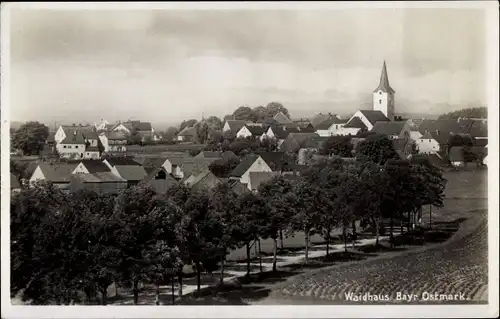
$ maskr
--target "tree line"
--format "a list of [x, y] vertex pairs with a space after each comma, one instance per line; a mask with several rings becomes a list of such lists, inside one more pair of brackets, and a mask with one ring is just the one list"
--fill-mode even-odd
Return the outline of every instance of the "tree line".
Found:
[[249, 192], [236, 194], [226, 182], [206, 191], [192, 190], [181, 185], [169, 189], [166, 193], [158, 194], [147, 185], [137, 185], [114, 196], [83, 190], [73, 193], [65, 193], [50, 183], [42, 183], [13, 195], [11, 205], [11, 295], [22, 293], [23, 298], [35, 304], [68, 304], [85, 300], [89, 302], [98, 295], [102, 304], [107, 304], [107, 289], [113, 282], [132, 289], [136, 305], [139, 301], [140, 283], [156, 285], [158, 305], [161, 285], [172, 284], [177, 280], [182, 283], [184, 266], [191, 266], [196, 273], [199, 290], [201, 272], [211, 273], [220, 268], [220, 284], [223, 280], [226, 256], [233, 249], [245, 247], [247, 254], [247, 274], [250, 273], [250, 252], [253, 245], [260, 247], [260, 239], [271, 238], [274, 243], [273, 271], [277, 270], [276, 264], [279, 240], [283, 246], [283, 234], [305, 233], [306, 263], [309, 257], [310, 238], [314, 234], [321, 234], [329, 244], [332, 231], [339, 227], [346, 251], [350, 237], [355, 244], [357, 220], [374, 227], [377, 242], [385, 224], [389, 222], [391, 243], [398, 223], [409, 231], [420, 217], [423, 205], [442, 206], [443, 193], [446, 182], [440, 171], [425, 161], [411, 162], [391, 159], [375, 162], [367, 157], [361, 157], [356, 161], [346, 162], [337, 156], [316, 161], [295, 183], [281, 174], [261, 185], [257, 193]]

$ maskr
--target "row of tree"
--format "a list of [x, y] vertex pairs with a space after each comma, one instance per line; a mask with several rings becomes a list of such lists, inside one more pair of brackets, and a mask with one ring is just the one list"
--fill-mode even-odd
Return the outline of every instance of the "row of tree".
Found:
[[22, 292], [23, 297], [37, 304], [68, 304], [78, 300], [84, 294], [89, 302], [98, 293], [104, 305], [107, 301], [107, 288], [114, 282], [133, 289], [134, 303], [138, 303], [140, 283], [155, 284], [159, 303], [159, 287], [170, 282], [173, 286], [174, 278], [182, 279], [184, 265], [191, 265], [197, 274], [199, 289], [201, 271], [211, 272], [219, 268], [222, 284], [226, 255], [233, 249], [245, 246], [247, 253], [247, 272], [250, 273], [250, 251], [253, 244], [260, 246], [260, 238], [271, 238], [274, 243], [273, 270], [276, 270], [278, 242], [283, 235], [299, 231], [305, 233], [306, 264], [311, 234], [322, 234], [329, 244], [332, 231], [341, 227], [346, 250], [348, 233], [356, 233], [356, 221], [363, 221], [380, 230], [384, 221], [389, 220], [391, 239], [396, 221], [412, 223], [418, 218], [423, 205], [441, 206], [445, 181], [437, 169], [425, 162], [417, 163], [389, 160], [384, 163], [363, 160], [347, 163], [335, 157], [315, 162], [298, 182], [291, 183], [285, 176], [278, 176], [260, 186], [258, 193], [249, 192], [238, 195], [225, 183], [204, 192], [191, 190], [183, 186], [172, 187], [166, 194], [158, 194], [148, 186], [140, 185], [125, 190], [116, 196], [103, 195], [87, 190], [66, 194], [50, 184], [41, 184], [13, 196], [11, 203], [11, 294]]

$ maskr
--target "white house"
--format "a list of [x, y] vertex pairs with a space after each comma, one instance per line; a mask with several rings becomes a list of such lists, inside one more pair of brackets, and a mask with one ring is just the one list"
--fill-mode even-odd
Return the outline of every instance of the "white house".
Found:
[[364, 123], [361, 118], [353, 116], [346, 124], [342, 126], [336, 131], [336, 135], [343, 136], [347, 136], [349, 135], [353, 136], [357, 134], [361, 131], [363, 130], [367, 130], [367, 126]]
[[223, 127], [223, 132], [230, 131], [234, 132], [235, 134], [249, 121], [239, 120], [226, 120], [226, 121]]
[[101, 118], [99, 123], [97, 124], [95, 124], [96, 130], [99, 131], [107, 130], [110, 124], [109, 122], [102, 118]]
[[261, 138], [264, 133], [266, 132], [262, 125], [252, 125], [248, 124], [244, 126], [236, 133], [236, 137], [239, 138], [256, 137]]
[[65, 189], [69, 188], [70, 177], [75, 168], [76, 168], [77, 164], [47, 163], [40, 163], [36, 168], [33, 173], [29, 180], [29, 184], [32, 185], [36, 182], [43, 181], [51, 182], [51, 183], [60, 188]]
[[431, 133], [427, 132], [425, 132], [422, 136], [415, 141], [416, 145], [420, 154], [429, 154], [436, 153], [440, 151], [440, 145], [438, 141], [433, 137]]
[[249, 177], [250, 172], [272, 172], [272, 170], [266, 162], [258, 155], [251, 154], [245, 157], [241, 163], [231, 172], [230, 179], [237, 180], [244, 184], [251, 190], [250, 179], [250, 175]]
[[335, 115], [326, 120], [319, 124], [315, 127], [315, 132], [320, 136], [325, 137], [337, 135], [338, 130], [344, 126], [346, 124], [346, 120], [343, 120], [339, 118]]
[[61, 158], [83, 158], [84, 156], [86, 145], [85, 140], [82, 134], [76, 131], [72, 135], [68, 135], [65, 139], [56, 145], [57, 152]]
[[349, 119], [348, 123], [356, 117], [360, 119], [361, 121], [366, 127], [368, 131], [372, 130], [376, 122], [389, 121], [390, 121], [381, 111], [377, 110], [359, 110]]
[[73, 132], [78, 132], [84, 135], [93, 131], [93, 127], [89, 125], [75, 125], [75, 124], [71, 126], [64, 125], [60, 125], [56, 132], [54, 136], [54, 140], [56, 144], [61, 142], [69, 135], [71, 135], [75, 133]]

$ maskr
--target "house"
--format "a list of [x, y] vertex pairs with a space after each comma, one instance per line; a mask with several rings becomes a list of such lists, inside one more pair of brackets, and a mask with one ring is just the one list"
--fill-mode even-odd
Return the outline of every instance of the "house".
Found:
[[109, 123], [109, 122], [102, 118], [101, 118], [99, 123], [97, 124], [95, 124], [96, 131], [108, 131], [109, 128], [112, 128], [113, 125]]
[[93, 191], [104, 194], [117, 194], [123, 190], [127, 188], [127, 181], [121, 177], [111, 172], [94, 172], [96, 173], [78, 174], [71, 174], [70, 179], [69, 189], [74, 192], [80, 190], [85, 189]]
[[292, 133], [289, 133], [287, 137], [281, 144], [279, 148], [280, 151], [285, 152], [292, 152], [290, 153], [298, 152], [300, 148], [303, 148], [304, 144], [310, 139], [312, 138], [319, 137], [319, 135], [315, 133], [304, 133], [300, 132], [294, 133], [296, 132]]
[[147, 137], [151, 137], [155, 141], [157, 138], [150, 122], [145, 122], [134, 120], [130, 120], [126, 122], [118, 122], [110, 131], [117, 132], [121, 132], [129, 135], [135, 132], [140, 136], [143, 142]]
[[146, 169], [148, 175], [144, 178], [142, 182], [149, 186], [153, 187], [158, 194], [162, 194], [167, 192], [171, 188], [179, 184], [169, 173], [168, 173], [164, 167], [160, 167], [156, 168], [152, 168]]
[[315, 132], [320, 136], [331, 136], [336, 135], [338, 130], [346, 124], [346, 120], [339, 119], [336, 115], [335, 115], [320, 123], [315, 127]]
[[289, 117], [284, 114], [281, 111], [274, 115], [273, 120], [280, 124], [288, 124], [292, 123], [292, 122]]
[[82, 133], [78, 131], [74, 131], [72, 134], [68, 134], [64, 139], [57, 144], [56, 148], [58, 153], [61, 158], [83, 158], [84, 156], [86, 145], [85, 139]]
[[21, 184], [18, 178], [15, 174], [11, 173], [10, 174], [10, 189], [11, 193], [13, 193], [21, 191]]
[[191, 142], [195, 141], [196, 137], [196, 128], [193, 126], [189, 127], [185, 127], [176, 137], [177, 141], [186, 142]]
[[101, 142], [104, 147], [105, 152], [126, 152], [127, 148], [127, 134], [123, 132], [112, 132], [105, 134], [98, 135]]
[[279, 173], [277, 172], [250, 172], [249, 175], [249, 182], [247, 186], [251, 191], [256, 192], [261, 184], [262, 184], [270, 180], [274, 177], [279, 175]]
[[359, 118], [361, 121], [366, 127], [368, 131], [372, 130], [372, 129], [376, 122], [389, 122], [390, 120], [382, 111], [378, 110], [359, 110], [349, 119], [348, 123], [354, 118]]
[[89, 125], [83, 125], [79, 124], [79, 125], [74, 124], [70, 126], [66, 125], [60, 125], [57, 130], [54, 136], [55, 143], [57, 144], [61, 143], [64, 139], [70, 135], [74, 135], [75, 133], [76, 132], [82, 134], [80, 135], [85, 135], [85, 133], [93, 132], [95, 128], [93, 126]]
[[416, 140], [416, 146], [418, 150], [419, 153], [424, 154], [429, 154], [439, 152], [441, 149], [439, 142], [436, 140], [430, 132], [425, 132], [420, 138]]
[[249, 172], [272, 172], [272, 170], [266, 162], [258, 155], [252, 154], [246, 156], [238, 166], [232, 171], [230, 175], [230, 179], [235, 180], [239, 180], [242, 184], [246, 184], [249, 189], [251, 190], [250, 186], [248, 186], [250, 182], [249, 177]]
[[225, 132], [229, 131], [234, 133], [235, 134], [244, 126], [250, 121], [240, 120], [226, 120], [225, 125], [224, 123], [223, 130], [221, 131]]
[[146, 169], [151, 168], [158, 168], [163, 167], [167, 158], [166, 156], [149, 154], [147, 154], [143, 155], [135, 156], [134, 159], [137, 162]]
[[331, 118], [335, 116], [336, 118], [336, 115], [331, 114], [333, 113], [329, 113], [323, 114], [324, 113], [319, 113], [312, 118], [310, 122], [314, 129], [315, 128], [316, 130], [317, 126]]
[[198, 159], [202, 159], [213, 158], [217, 159], [221, 158], [222, 152], [216, 151], [202, 151], [193, 158]]
[[412, 157], [412, 162], [417, 163], [427, 163], [434, 166], [434, 167], [441, 168], [441, 167], [449, 165], [449, 161], [445, 158], [444, 158], [438, 153], [432, 153], [430, 154], [419, 154]]
[[451, 147], [448, 155], [450, 163], [454, 166], [457, 167], [463, 167], [465, 164], [464, 150], [463, 147]]
[[337, 130], [336, 135], [343, 136], [353, 136], [358, 134], [361, 132], [368, 130], [367, 126], [364, 123], [359, 117], [352, 117], [348, 122]]
[[64, 190], [69, 189], [70, 177], [77, 165], [73, 164], [57, 163], [47, 163], [43, 162], [38, 164], [31, 177], [29, 181], [30, 185], [32, 185], [37, 182], [42, 181], [50, 182], [56, 186]]
[[237, 132], [236, 137], [239, 138], [244, 138], [251, 137], [260, 138], [265, 132], [265, 130], [263, 126], [257, 125], [250, 125], [248, 124], [244, 126]]
[[401, 159], [407, 159], [411, 157], [412, 155], [412, 147], [414, 142], [410, 139], [406, 138], [395, 138], [391, 140], [394, 150], [397, 152]]
[[191, 189], [200, 190], [207, 190], [212, 188], [219, 184], [222, 181], [218, 178], [207, 168], [208, 169], [205, 169], [201, 172], [195, 175], [192, 175], [184, 182], [186, 186], [190, 187]]
[[269, 126], [267, 130], [262, 134], [260, 139], [262, 141], [267, 138], [270, 139], [276, 139], [278, 148], [279, 148], [290, 132], [291, 131], [287, 130], [285, 126], [279, 125], [271, 125], [273, 126]]
[[110, 170], [113, 174], [124, 179], [127, 183], [127, 187], [131, 187], [136, 185], [144, 179], [148, 175], [145, 170], [142, 166], [134, 165], [116, 165]]
[[461, 125], [455, 120], [423, 120], [417, 124], [418, 131], [423, 135], [428, 131], [439, 144], [442, 151], [448, 149], [448, 143], [451, 135], [455, 135], [466, 134], [469, 127], [463, 123]]
[[293, 159], [284, 152], [256, 152], [255, 154], [260, 156], [272, 170], [274, 172], [278, 172], [289, 171], [293, 169], [293, 165], [294, 163]]
[[406, 135], [410, 136], [410, 124], [405, 121], [377, 121], [374, 125], [370, 131], [378, 134], [382, 134], [387, 136], [392, 139], [404, 137]]
[[210, 164], [217, 160], [216, 158], [198, 159], [192, 158], [188, 160], [187, 160], [182, 164], [180, 168], [182, 172], [183, 176], [181, 177], [184, 182], [187, 178], [188, 178], [193, 175], [196, 177], [199, 174], [206, 170], [209, 170]]
[[187, 163], [194, 162], [193, 157], [190, 156], [186, 154], [183, 154], [175, 156], [172, 155], [167, 157], [166, 161], [165, 161], [163, 166], [169, 174], [171, 174], [174, 178], [179, 179], [183, 179], [185, 174], [184, 175], [183, 166]]
[[76, 165], [75, 169], [70, 173], [74, 174], [89, 174], [105, 172], [111, 172], [111, 168], [102, 161], [100, 160], [79, 160], [81, 161], [69, 162], [67, 163], [69, 164]]
[[140, 163], [129, 157], [110, 157], [103, 160], [103, 163], [107, 165], [108, 166], [110, 170], [112, 170], [114, 166], [118, 165], [133, 166], [140, 166]]

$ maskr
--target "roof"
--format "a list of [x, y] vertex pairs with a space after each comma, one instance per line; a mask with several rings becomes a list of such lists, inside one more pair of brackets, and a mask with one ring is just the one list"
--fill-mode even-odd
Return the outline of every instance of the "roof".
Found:
[[168, 156], [167, 159], [172, 165], [180, 166], [181, 165], [188, 162], [194, 162], [194, 158], [186, 154], [179, 155], [181, 154], [173, 156]]
[[441, 158], [441, 157], [436, 154], [417, 154], [412, 157], [412, 161], [416, 162], [416, 163], [420, 162], [425, 161], [427, 160], [430, 164], [436, 167], [440, 167], [444, 165], [449, 164], [446, 159]]
[[93, 131], [87, 131], [82, 133], [84, 137], [88, 140], [96, 140], [98, 139], [98, 135], [97, 132]]
[[168, 175], [166, 179], [154, 179], [148, 180], [146, 184], [154, 188], [157, 193], [164, 193], [169, 189], [178, 184], [178, 183], [172, 176]]
[[311, 122], [312, 126], [315, 128], [320, 124], [325, 121], [332, 117], [332, 114], [324, 114], [320, 113], [316, 115], [315, 115], [310, 122]]
[[373, 91], [375, 92], [382, 91], [382, 92], [394, 94], [396, 92], [390, 87], [389, 83], [386, 65], [386, 62], [384, 61], [381, 74], [379, 86]]
[[86, 147], [85, 151], [88, 152], [99, 152], [99, 148], [96, 146], [89, 146], [87, 147]]
[[363, 123], [361, 119], [357, 117], [353, 117], [346, 125], [343, 126], [346, 128], [352, 128], [367, 129], [366, 125]]
[[473, 140], [474, 144], [474, 146], [485, 147], [487, 147], [488, 141], [488, 139], [477, 139], [477, 138]]
[[239, 158], [233, 153], [235, 152], [229, 151], [225, 151], [221, 153], [220, 158], [227, 160], [227, 159], [234, 158]]
[[302, 148], [314, 148], [318, 149], [322, 147], [323, 143], [331, 137], [327, 136], [309, 136], [305, 141], [300, 144]]
[[421, 139], [434, 139], [434, 138], [429, 132], [425, 132], [420, 138]]
[[247, 125], [244, 126], [248, 129], [253, 136], [260, 136], [267, 131], [261, 126]]
[[207, 176], [212, 175], [213, 175], [209, 169], [204, 169], [204, 170], [195, 176], [193, 180], [189, 183], [189, 186], [192, 187], [196, 185], [205, 179]]
[[140, 163], [139, 163], [131, 158], [123, 157], [111, 157], [106, 159], [106, 160], [111, 166], [115, 166], [119, 165], [121, 166], [125, 165], [129, 166], [131, 165], [140, 166]]
[[252, 190], [257, 190], [261, 184], [266, 182], [273, 178], [275, 176], [279, 175], [279, 173], [275, 172], [251, 172], [250, 171], [249, 176], [250, 183]]
[[140, 156], [142, 157], [136, 157], [136, 159], [135, 160], [141, 164], [142, 164], [143, 167], [151, 167], [158, 168], [162, 166], [165, 162], [167, 158], [165, 157], [160, 156], [150, 157], [144, 157]]
[[379, 121], [374, 124], [374, 127], [370, 130], [379, 134], [390, 135], [399, 135], [403, 129], [406, 123], [406, 121], [389, 121], [391, 122], [383, 121]]
[[195, 136], [196, 134], [196, 128], [193, 126], [189, 127], [186, 127], [178, 133], [178, 136]]
[[138, 181], [142, 180], [148, 175], [142, 166], [132, 165], [117, 165], [113, 167], [118, 171], [118, 174], [123, 178], [128, 181]]
[[455, 120], [423, 120], [417, 125], [418, 129], [421, 134], [425, 134], [426, 131], [430, 133], [440, 144], [446, 144], [448, 141], [450, 133], [455, 134], [465, 133], [468, 129], [467, 125], [461, 125]]
[[55, 134], [54, 132], [50, 132], [48, 136], [46, 141], [48, 142], [46, 143], [55, 143]]
[[482, 121], [473, 121], [470, 125], [467, 131], [472, 137], [487, 137], [488, 135], [488, 128], [487, 124]]
[[316, 131], [313, 126], [310, 126], [306, 127], [300, 127], [298, 128], [300, 132], [307, 133], [314, 133]]
[[292, 121], [285, 115], [281, 112], [279, 112], [272, 118], [279, 123], [292, 123]]
[[273, 170], [282, 170], [287, 168], [293, 164], [293, 160], [284, 152], [256, 152], [255, 154], [260, 156]]
[[250, 191], [246, 185], [246, 184], [241, 183], [239, 180], [229, 180], [228, 183], [230, 187], [235, 193], [239, 195]]
[[152, 131], [152, 126], [150, 122], [134, 121], [128, 121], [131, 125], [133, 130], [142, 131]]
[[485, 154], [485, 156], [488, 152], [488, 148], [487, 148], [483, 146], [474, 146], [470, 148], [470, 152], [471, 152], [477, 155], [481, 154]]
[[17, 177], [17, 176], [12, 173], [10, 173], [10, 189], [20, 189], [21, 187], [21, 185]]
[[285, 130], [283, 126], [279, 126], [275, 125], [273, 126], [272, 126], [268, 129], [271, 129], [276, 139], [285, 139], [290, 133], [289, 131]]
[[42, 170], [43, 175], [44, 175], [46, 180], [52, 182], [69, 182], [71, 174], [78, 165], [73, 163], [69, 164], [63, 163], [39, 163], [38, 167]]
[[227, 120], [226, 122], [228, 125], [231, 131], [236, 132], [238, 132], [242, 127], [246, 125], [248, 121], [240, 120]]
[[106, 134], [107, 139], [110, 140], [127, 140], [127, 135], [125, 133], [121, 132], [110, 132]]
[[76, 131], [81, 133], [84, 132], [89, 132], [94, 131], [94, 127], [91, 125], [61, 125], [61, 126], [67, 136], [68, 134], [68, 133]]
[[406, 140], [402, 138], [396, 138], [391, 140], [393, 147], [396, 151], [404, 151], [407, 144]]
[[97, 173], [85, 174], [74, 174], [70, 177], [73, 179], [77, 179], [84, 183], [101, 183], [126, 182], [126, 180], [110, 172], [95, 172]]
[[315, 133], [307, 133], [295, 132], [289, 134], [288, 138], [293, 139], [300, 145], [302, 145], [308, 139], [312, 137], [319, 137], [319, 135]]
[[173, 177], [162, 167], [147, 167], [149, 168], [144, 168], [147, 174], [147, 176], [143, 179], [147, 181], [148, 180], [154, 179], [154, 178], [159, 172], [163, 171], [167, 177], [167, 178], [169, 177], [173, 179]]
[[341, 124], [347, 122], [344, 120], [339, 119], [337, 116], [332, 116], [320, 123], [314, 128], [317, 130], [326, 130], [330, 128], [333, 124]]
[[76, 132], [76, 134], [72, 133], [74, 134], [69, 133], [64, 139], [61, 143], [62, 144], [72, 144], [85, 145], [85, 140], [81, 132]]
[[217, 159], [221, 157], [222, 152], [214, 151], [202, 151], [193, 158], [199, 159], [202, 158], [213, 158]]
[[378, 110], [360, 110], [360, 111], [373, 126], [376, 122], [389, 121], [391, 120], [385, 116], [384, 113]]
[[75, 168], [80, 163], [82, 163], [90, 173], [105, 172], [109, 172], [111, 171], [107, 165], [103, 162], [99, 160], [81, 160], [77, 161], [71, 161], [67, 163], [74, 164], [75, 164]]
[[240, 164], [234, 168], [230, 175], [233, 177], [241, 177], [251, 166], [259, 157], [258, 155], [253, 154], [249, 154], [243, 158]]
[[451, 147], [448, 155], [450, 161], [455, 162], [459, 162], [464, 161], [464, 152], [463, 147]]

